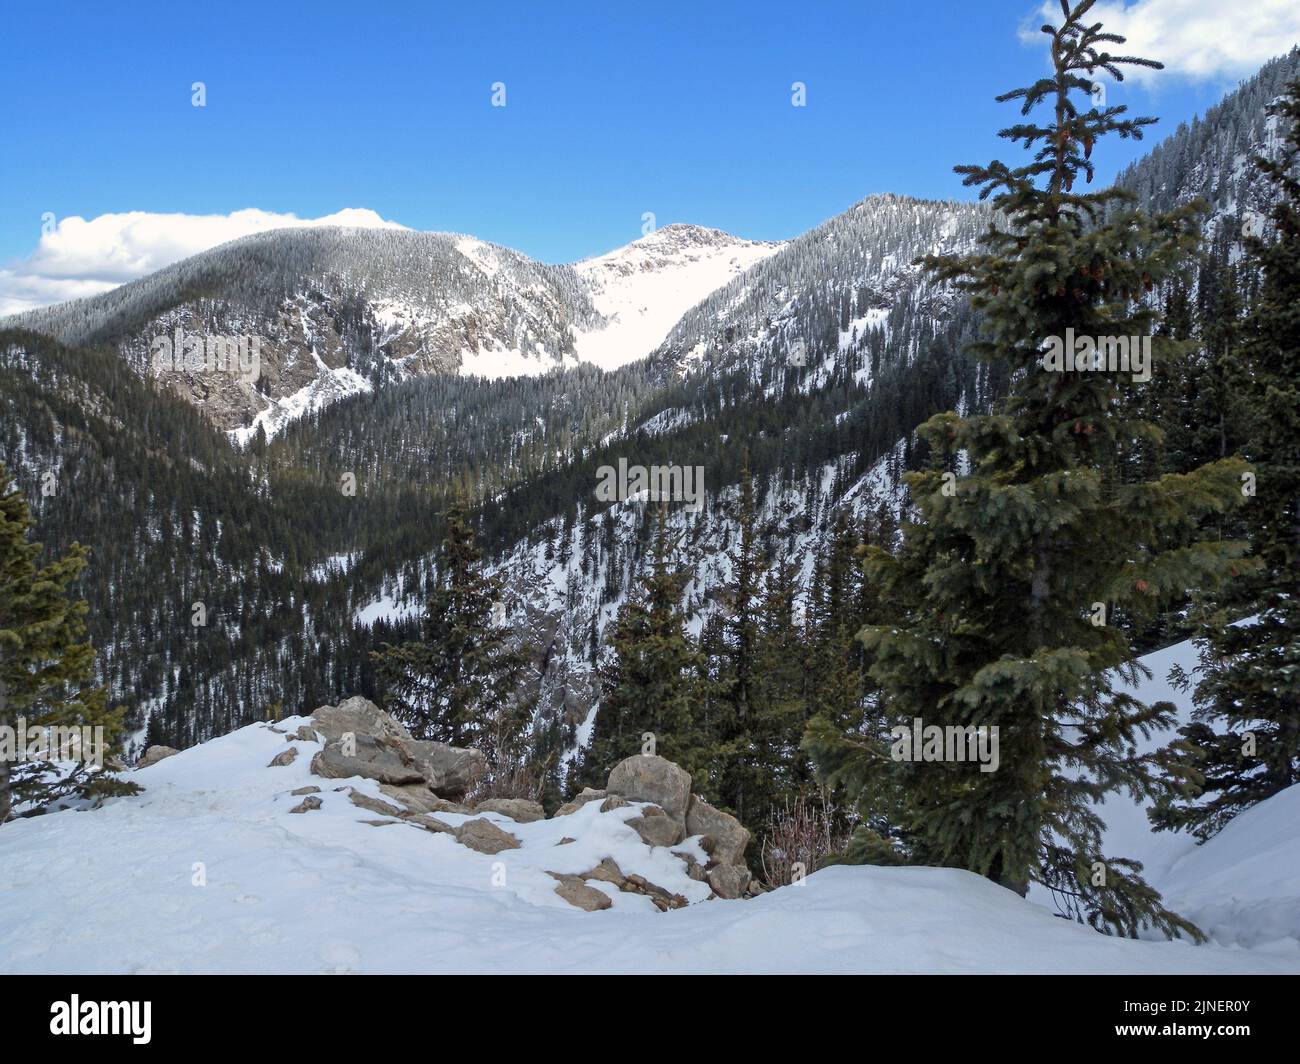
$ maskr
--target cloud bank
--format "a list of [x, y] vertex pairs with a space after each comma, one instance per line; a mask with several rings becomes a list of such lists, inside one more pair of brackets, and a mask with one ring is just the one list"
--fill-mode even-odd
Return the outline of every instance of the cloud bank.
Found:
[[239, 237], [271, 229], [337, 225], [371, 228], [406, 228], [367, 209], [348, 208], [320, 218], [302, 219], [293, 214], [244, 209], [225, 215], [164, 214], [138, 211], [102, 215], [88, 220], [73, 215], [48, 226], [35, 249], [27, 258], [0, 268], [0, 316], [104, 292], [177, 261]]
[[[1122, 53], [1154, 59], [1166, 64], [1163, 72], [1128, 67], [1125, 77], [1142, 83], [1173, 75], [1199, 81], [1238, 77], [1252, 73], [1268, 59], [1283, 54], [1300, 41], [1300, 0], [1135, 0], [1102, 0], [1086, 16], [1087, 22], [1103, 22], [1105, 30], [1127, 37]], [[1059, 1], [1049, 0], [1040, 8], [1040, 16], [1022, 30], [1023, 39], [1037, 43], [1048, 40], [1038, 29], [1046, 21], [1058, 25], [1061, 15]]]

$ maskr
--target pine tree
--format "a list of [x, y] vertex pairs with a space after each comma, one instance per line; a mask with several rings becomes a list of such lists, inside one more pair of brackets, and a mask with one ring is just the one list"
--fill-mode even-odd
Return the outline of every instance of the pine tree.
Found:
[[691, 773], [696, 791], [707, 790], [709, 753], [700, 724], [699, 651], [688, 635], [682, 601], [686, 578], [673, 561], [665, 508], [662, 504], [655, 509], [652, 569], [641, 581], [640, 594], [624, 603], [606, 641], [611, 654], [600, 670], [601, 695], [590, 747], [584, 753], [579, 781], [601, 787], [611, 769], [622, 759], [644, 752], [648, 736], [652, 736], [654, 753], [673, 761]]
[[502, 580], [487, 573], [466, 514], [463, 497], [457, 496], [444, 515], [446, 528], [437, 559], [437, 580], [425, 606], [421, 640], [397, 645], [385, 643], [373, 655], [384, 690], [386, 708], [419, 738], [482, 749], [492, 771], [517, 762], [530, 712], [517, 693], [527, 661], [523, 651], [515, 645], [508, 627], [501, 623]]
[[1167, 752], [1171, 774], [1191, 783], [1191, 795], [1168, 800], [1154, 811], [1152, 821], [1164, 828], [1190, 827], [1201, 839], [1214, 834], [1234, 815], [1300, 780], [1300, 175], [1300, 81], [1295, 81], [1273, 110], [1288, 124], [1285, 147], [1278, 159], [1255, 158], [1256, 167], [1279, 195], [1272, 213], [1274, 237], [1269, 243], [1250, 236], [1246, 244], [1263, 270], [1263, 288], [1242, 330], [1240, 398], [1250, 417], [1245, 453], [1255, 466], [1253, 495], [1244, 509], [1253, 550], [1262, 565], [1250, 583], [1251, 614], [1247, 619], [1221, 603], [1209, 613], [1201, 640], [1201, 676], [1193, 697], [1198, 721], [1180, 730], [1182, 739]]
[[[1035, 153], [1025, 166], [964, 166], [957, 169], [999, 212], [973, 256], [924, 259], [929, 272], [969, 293], [984, 327], [973, 354], [1011, 369], [1012, 393], [991, 416], [938, 415], [921, 427], [933, 464], [906, 477], [919, 518], [907, 524], [897, 556], [873, 547], [867, 565], [898, 620], [862, 632], [889, 725], [910, 729], [913, 721], [961, 729], [969, 740], [999, 741], [998, 768], [987, 758], [910, 760], [897, 732], [894, 744], [855, 737], [839, 740], [824, 720], [809, 732], [809, 747], [828, 778], [850, 786], [870, 813], [892, 818], [901, 849], [877, 831], [860, 841], [890, 858], [970, 869], [1023, 894], [1034, 879], [1059, 892], [1097, 928], [1134, 936], [1143, 925], [1196, 935], [1190, 924], [1164, 909], [1135, 862], [1103, 853], [1098, 801], [1119, 788], [1137, 797], [1160, 793], [1150, 758], [1135, 754], [1140, 737], [1172, 720], [1171, 704], [1145, 705], [1114, 686], [1117, 677], [1133, 681], [1141, 671], [1124, 630], [1105, 621], [1118, 609], [1149, 616], [1159, 601], [1227, 577], [1242, 544], [1198, 542], [1163, 550], [1190, 522], [1239, 502], [1243, 463], [1232, 459], [1152, 482], [1116, 484], [1110, 474], [1132, 440], [1153, 438], [1151, 427], [1121, 417], [1134, 373], [1113, 373], [1062, 349], [1064, 337], [1150, 337], [1156, 314], [1143, 297], [1184, 268], [1197, 245], [1195, 205], [1151, 217], [1133, 207], [1125, 190], [1082, 191], [1093, 178], [1092, 148], [1103, 135], [1137, 138], [1153, 119], [1125, 117], [1125, 107], [1078, 109], [1075, 94], [1089, 95], [1099, 70], [1119, 80], [1125, 65], [1160, 65], [1108, 52], [1123, 39], [1083, 20], [1094, 2], [1063, 3], [1062, 25], [1042, 27], [1050, 39], [1051, 74], [998, 99], [1019, 101], [1025, 117], [1045, 103], [1051, 111], [1045, 125], [1028, 118], [1000, 133]], [[970, 468], [964, 477], [941, 468], [963, 452]], [[1071, 359], [1066, 367], [1052, 364], [1052, 350]]]
[[[29, 540], [34, 524], [27, 502], [0, 465], [0, 725], [12, 732], [12, 739], [0, 739], [0, 825], [13, 816], [38, 814], [59, 800], [137, 793], [138, 786], [116, 779], [91, 760], [96, 753], [105, 757], [117, 750], [125, 708], [108, 709], [106, 689], [94, 684], [94, 647], [85, 637], [86, 602], [70, 598], [70, 587], [88, 563], [88, 551], [74, 542], [66, 555], [38, 567], [42, 546]], [[102, 728], [102, 743], [63, 749], [81, 757], [69, 771], [66, 761], [55, 765], [62, 729]], [[44, 737], [32, 743], [34, 728]]]

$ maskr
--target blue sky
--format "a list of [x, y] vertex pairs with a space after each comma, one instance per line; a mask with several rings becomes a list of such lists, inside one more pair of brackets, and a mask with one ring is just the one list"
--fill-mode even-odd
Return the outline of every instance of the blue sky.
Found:
[[[899, 2], [619, 2], [329, 3], [196, 4], [144, 0], [129, 5], [40, 3], [7, 8], [0, 33], [0, 129], [6, 155], [0, 174], [0, 265], [33, 254], [46, 211], [60, 218], [132, 211], [224, 214], [247, 206], [309, 218], [359, 206], [413, 228], [467, 231], [549, 261], [568, 261], [611, 249], [641, 235], [642, 216], [712, 225], [751, 238], [788, 239], [875, 191], [967, 197], [950, 168], [958, 163], [1010, 156], [993, 135], [1015, 112], [992, 97], [1035, 76], [1046, 64], [1042, 49], [1021, 39], [1039, 4], [1022, 0]], [[1110, 98], [1163, 119], [1151, 141], [1101, 149], [1103, 177], [1211, 102], [1257, 65], [1260, 50], [1194, 72], [1195, 46], [1166, 33], [1183, 66], [1148, 86], [1125, 83]], [[1137, 0], [1137, 7], [1227, 7], [1221, 0]], [[492, 83], [505, 82], [507, 107], [491, 107]], [[790, 105], [794, 81], [806, 83], [807, 107]], [[190, 105], [194, 81], [206, 84], [207, 107]]]

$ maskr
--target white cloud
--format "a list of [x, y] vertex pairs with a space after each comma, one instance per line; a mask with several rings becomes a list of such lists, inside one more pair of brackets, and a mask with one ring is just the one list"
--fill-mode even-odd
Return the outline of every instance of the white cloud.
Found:
[[[1102, 0], [1084, 18], [1090, 23], [1101, 21], [1106, 31], [1117, 33], [1128, 39], [1117, 51], [1164, 62], [1164, 72], [1132, 67], [1124, 68], [1125, 78], [1145, 82], [1173, 74], [1200, 81], [1248, 75], [1269, 59], [1284, 53], [1300, 41], [1300, 2], [1294, 0], [1137, 0]], [[1059, 25], [1061, 14], [1059, 2], [1049, 0], [1040, 10], [1041, 17], [1023, 31], [1025, 40], [1047, 41], [1038, 28], [1045, 21]]]
[[48, 233], [43, 233], [36, 249], [24, 259], [0, 270], [0, 316], [106, 291], [199, 252], [248, 234], [279, 228], [342, 225], [369, 228], [406, 228], [367, 209], [350, 208], [312, 220], [255, 209], [238, 210], [227, 215], [162, 214], [139, 211], [101, 215], [88, 221], [76, 216], [62, 218]]

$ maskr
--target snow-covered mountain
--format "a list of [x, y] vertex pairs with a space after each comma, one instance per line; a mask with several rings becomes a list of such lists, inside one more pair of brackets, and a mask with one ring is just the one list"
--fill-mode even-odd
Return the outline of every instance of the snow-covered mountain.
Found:
[[[270, 438], [293, 420], [343, 397], [422, 375], [457, 372], [491, 378], [532, 375], [586, 360], [609, 370], [648, 355], [686, 309], [779, 247], [693, 226], [669, 225], [613, 252], [572, 266], [547, 266], [509, 249], [463, 235], [338, 227], [281, 230], [245, 237], [188, 259], [108, 293], [6, 319], [3, 325], [30, 328], [73, 345], [112, 344], [136, 368], [192, 402], [242, 443], [261, 430]], [[256, 363], [251, 372], [236, 372], [204, 349], [213, 338], [257, 339]]]
[[684, 313], [710, 293], [734, 280], [758, 263], [781, 250], [782, 244], [737, 239], [719, 230], [672, 223], [612, 252], [576, 263], [573, 268], [587, 284], [593, 304], [604, 320], [597, 328], [578, 331], [575, 346], [578, 358], [608, 370], [645, 356], [659, 346]]

